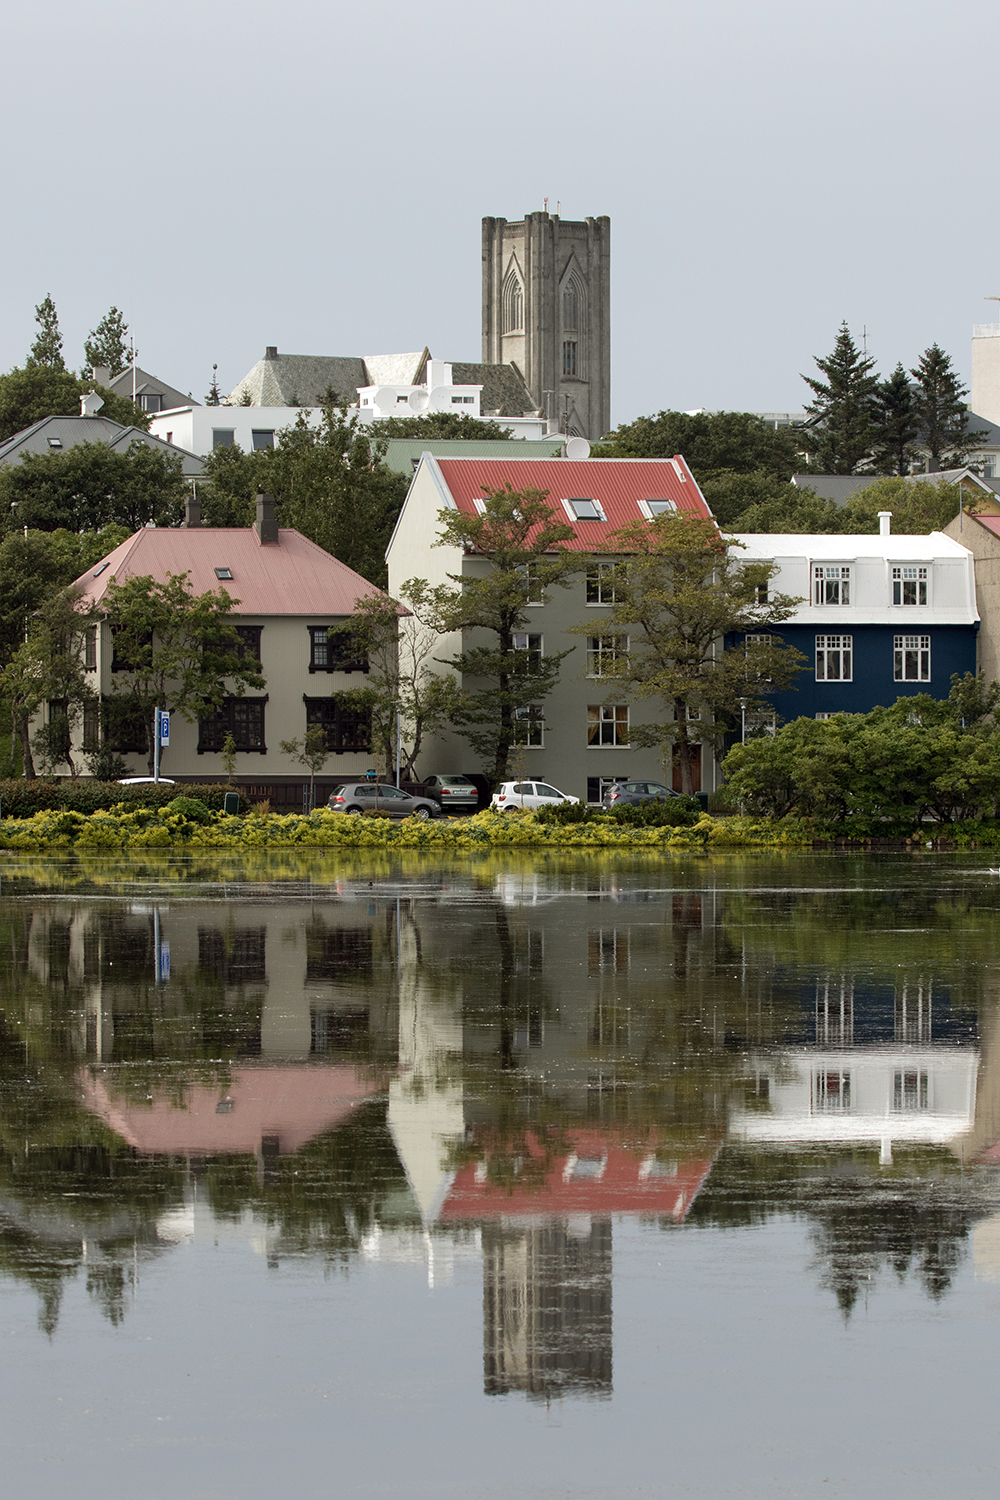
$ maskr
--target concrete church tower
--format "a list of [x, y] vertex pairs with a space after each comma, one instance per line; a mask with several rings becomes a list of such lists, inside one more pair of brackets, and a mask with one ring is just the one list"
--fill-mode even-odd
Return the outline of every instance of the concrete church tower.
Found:
[[515, 364], [537, 403], [561, 431], [595, 440], [610, 428], [610, 219], [606, 216], [570, 222], [544, 211], [529, 214], [519, 223], [499, 218], [483, 218], [483, 362]]

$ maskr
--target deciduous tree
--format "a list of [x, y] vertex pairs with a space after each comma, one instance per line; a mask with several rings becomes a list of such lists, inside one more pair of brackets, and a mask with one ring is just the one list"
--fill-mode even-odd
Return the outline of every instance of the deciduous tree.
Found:
[[118, 395], [103, 387], [96, 387], [92, 380], [78, 380], [65, 368], [28, 362], [23, 369], [16, 367], [0, 377], [0, 442], [51, 415], [80, 415], [80, 397], [86, 391], [97, 389], [104, 402], [100, 415], [123, 424], [148, 429], [151, 417], [126, 398]]
[[182, 474], [182, 459], [138, 440], [123, 453], [100, 441], [79, 444], [60, 453], [25, 454], [18, 463], [0, 469], [0, 514], [11, 518], [11, 524], [42, 530], [97, 531], [110, 524], [120, 524], [133, 531], [151, 521], [158, 525], [177, 524], [181, 516], [187, 486]]
[[641, 417], [616, 429], [603, 444], [592, 449], [593, 456], [663, 458], [682, 453], [699, 483], [727, 474], [766, 473], [786, 482], [801, 464], [795, 432], [787, 428], [777, 429], [760, 417], [750, 413], [726, 411], [690, 413], [663, 410], [656, 415]]
[[35, 308], [35, 316], [38, 330], [29, 352], [28, 363], [47, 367], [51, 369], [60, 370], [65, 369], [62, 351], [63, 340], [59, 329], [57, 312], [50, 293], [46, 295], [42, 303]]

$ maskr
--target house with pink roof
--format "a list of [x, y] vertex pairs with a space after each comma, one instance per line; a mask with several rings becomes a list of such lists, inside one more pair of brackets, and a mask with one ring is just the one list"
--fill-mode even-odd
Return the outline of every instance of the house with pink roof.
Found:
[[[228, 733], [235, 739], [240, 782], [302, 783], [303, 769], [280, 751], [280, 740], [302, 739], [308, 726], [319, 723], [326, 731], [330, 770], [336, 777], [363, 775], [371, 763], [369, 718], [341, 698], [347, 689], [364, 685], [368, 668], [352, 648], [350, 635], [330, 636], [330, 626], [340, 625], [354, 613], [356, 600], [379, 592], [372, 584], [294, 529], [278, 528], [271, 497], [260, 495], [252, 528], [202, 527], [197, 502], [189, 501], [185, 525], [175, 528], [146, 527], [136, 532], [76, 581], [82, 602], [102, 606], [112, 582], [148, 576], [161, 582], [184, 573], [193, 595], [223, 589], [234, 600], [233, 617], [244, 654], [259, 662], [265, 687], [227, 696], [213, 715], [194, 724], [173, 715], [169, 747], [162, 751], [161, 774], [173, 780], [215, 781], [226, 774], [220, 754]], [[85, 666], [102, 698], [113, 690], [117, 669], [111, 628], [106, 620], [92, 627], [85, 646]], [[150, 726], [116, 748], [125, 756], [132, 774], [146, 774]], [[99, 730], [96, 703], [76, 731], [73, 752], [94, 746]]]

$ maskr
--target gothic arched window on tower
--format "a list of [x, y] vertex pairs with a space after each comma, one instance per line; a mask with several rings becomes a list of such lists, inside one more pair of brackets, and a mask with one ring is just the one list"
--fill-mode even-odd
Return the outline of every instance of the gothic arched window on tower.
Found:
[[567, 330], [576, 330], [579, 326], [579, 295], [575, 280], [571, 280], [564, 289], [562, 298], [563, 310], [563, 327]]
[[564, 376], [576, 376], [578, 372], [577, 367], [577, 340], [563, 340], [563, 351], [562, 372]]
[[508, 333], [522, 330], [524, 325], [524, 302], [523, 287], [516, 271], [512, 265], [505, 279], [502, 292], [502, 316], [503, 332]]

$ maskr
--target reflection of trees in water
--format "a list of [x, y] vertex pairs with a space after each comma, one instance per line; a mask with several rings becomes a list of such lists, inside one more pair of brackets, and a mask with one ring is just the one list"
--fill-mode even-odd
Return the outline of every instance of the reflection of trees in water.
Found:
[[879, 1275], [891, 1271], [900, 1281], [913, 1277], [928, 1296], [938, 1300], [949, 1290], [956, 1270], [967, 1253], [969, 1233], [977, 1220], [994, 1211], [991, 1177], [965, 1172], [950, 1151], [930, 1147], [911, 1150], [895, 1148], [893, 1168], [878, 1167], [878, 1149], [754, 1150], [739, 1146], [725, 1148], [693, 1209], [689, 1223], [726, 1228], [760, 1225], [776, 1215], [790, 1215], [806, 1221], [816, 1254], [813, 1266], [821, 1286], [832, 1292], [847, 1319], [862, 1291], [873, 1290]]

